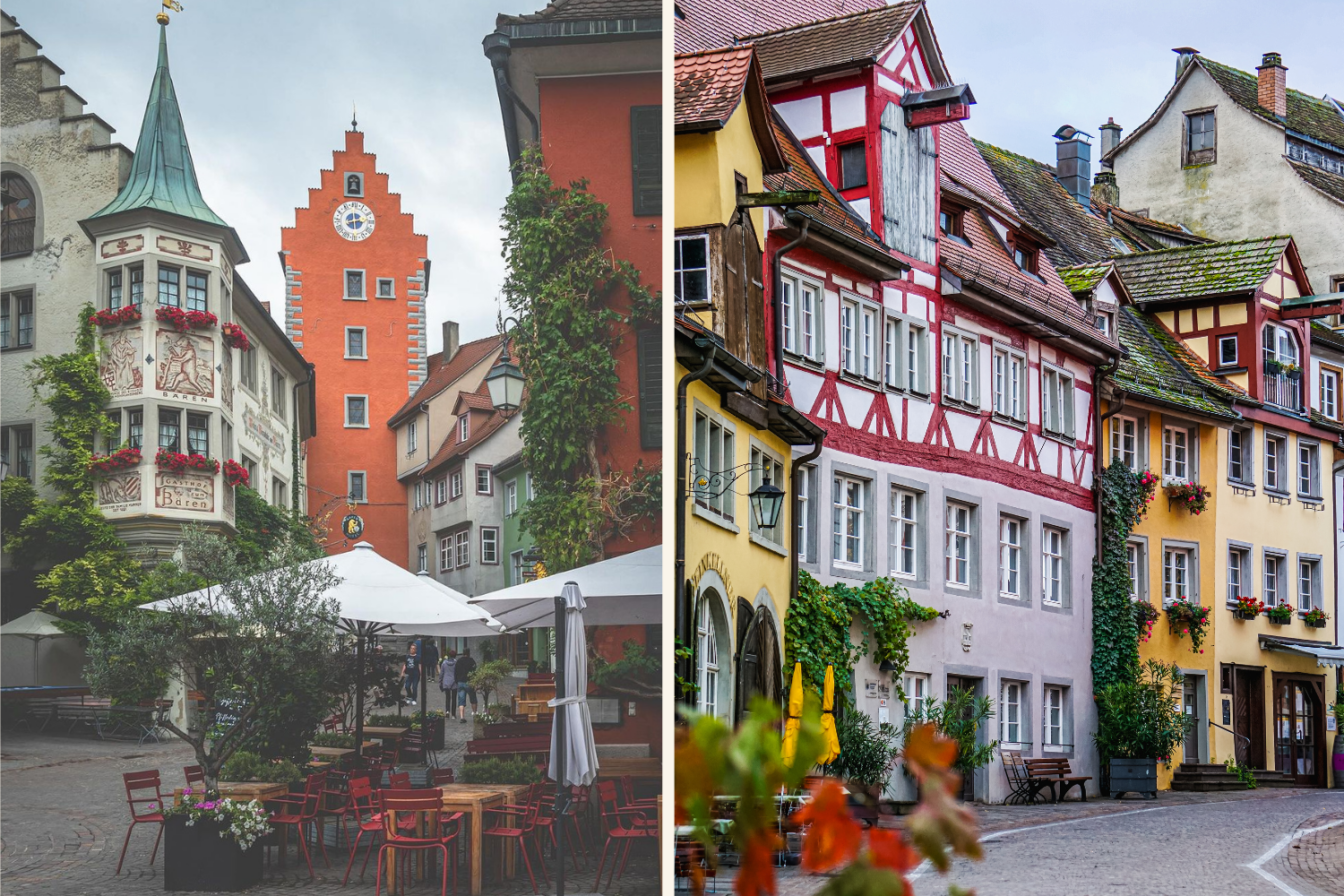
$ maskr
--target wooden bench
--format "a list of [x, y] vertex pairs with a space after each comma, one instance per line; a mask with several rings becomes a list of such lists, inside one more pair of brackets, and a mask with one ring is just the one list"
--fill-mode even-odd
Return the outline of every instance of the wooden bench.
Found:
[[484, 739], [512, 738], [545, 736], [549, 738], [552, 728], [551, 720], [531, 722], [504, 722], [492, 724], [487, 724], [484, 728]]
[[489, 757], [510, 757], [543, 755], [549, 753], [551, 743], [549, 734], [544, 736], [477, 739], [467, 742], [467, 760]]
[[1023, 760], [1034, 794], [1048, 786], [1056, 803], [1061, 802], [1071, 788], [1077, 787], [1082, 801], [1087, 802], [1085, 783], [1091, 780], [1090, 776], [1073, 775], [1068, 758], [1063, 757], [1025, 758]]

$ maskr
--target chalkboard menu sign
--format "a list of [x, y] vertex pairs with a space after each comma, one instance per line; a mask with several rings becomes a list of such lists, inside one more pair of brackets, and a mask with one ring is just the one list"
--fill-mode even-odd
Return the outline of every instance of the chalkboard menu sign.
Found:
[[239, 691], [219, 696], [216, 701], [213, 717], [210, 728], [213, 737], [220, 737], [230, 730], [246, 712], [249, 705], [245, 697]]

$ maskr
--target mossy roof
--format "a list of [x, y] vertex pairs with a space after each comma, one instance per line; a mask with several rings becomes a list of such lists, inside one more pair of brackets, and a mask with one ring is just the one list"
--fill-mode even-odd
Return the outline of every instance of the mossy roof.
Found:
[[1314, 188], [1337, 202], [1344, 203], [1344, 176], [1338, 175], [1313, 166], [1287, 159], [1295, 172], [1301, 179]]
[[1107, 275], [1112, 269], [1110, 262], [1101, 264], [1087, 264], [1056, 268], [1057, 272], [1067, 288], [1073, 293], [1089, 292], [1097, 286]]
[[1238, 419], [1241, 415], [1231, 406], [1234, 398], [1246, 398], [1244, 393], [1215, 379], [1199, 361], [1153, 316], [1129, 307], [1123, 307], [1118, 317], [1118, 334], [1126, 355], [1110, 378], [1115, 387], [1138, 398], [1146, 398], [1174, 407], [1221, 419]]
[[[1326, 100], [1289, 88], [1286, 92], [1287, 117], [1283, 123], [1287, 128], [1331, 145], [1344, 153], [1344, 116]], [[1197, 61], [1221, 88], [1239, 105], [1263, 119], [1278, 123], [1271, 111], [1260, 107], [1258, 99], [1258, 76], [1201, 56], [1196, 56]]]
[[1290, 237], [1282, 236], [1210, 243], [1117, 256], [1114, 261], [1124, 283], [1136, 303], [1186, 300], [1252, 291], [1261, 285], [1272, 272], [1290, 244]]

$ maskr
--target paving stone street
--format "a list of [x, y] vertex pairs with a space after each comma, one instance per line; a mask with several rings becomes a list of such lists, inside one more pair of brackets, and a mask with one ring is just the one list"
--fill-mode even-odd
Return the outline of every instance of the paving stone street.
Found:
[[[156, 832], [143, 824], [133, 835], [121, 876], [114, 875], [128, 817], [120, 775], [133, 770], [160, 769], [166, 790], [182, 784], [182, 766], [194, 763], [190, 749], [172, 739], [160, 744], [34, 734], [6, 730], [0, 743], [0, 892], [70, 896], [149, 893], [162, 891], [162, 848], [154, 865], [148, 864]], [[314, 855], [315, 880], [309, 880], [306, 867], [297, 871], [292, 844], [283, 871], [271, 856], [262, 885], [248, 892], [264, 894], [299, 888], [320, 892], [374, 892], [373, 864], [361, 884], [354, 874], [347, 888], [341, 888], [348, 853], [329, 847], [331, 868], [324, 867], [319, 854]], [[625, 875], [600, 891], [608, 896], [649, 896], [658, 892], [656, 854], [648, 847], [632, 856]], [[485, 891], [490, 896], [532, 892], [520, 865], [518, 879], [500, 881], [497, 861], [487, 861]], [[441, 764], [457, 768], [472, 726], [450, 722], [446, 727], [446, 750], [440, 754]], [[596, 857], [576, 877], [571, 866], [566, 888], [569, 893], [593, 892]], [[408, 886], [407, 892], [437, 893], [437, 883]], [[466, 896], [467, 874], [459, 870], [458, 892]], [[431, 698], [431, 708], [442, 705]]]

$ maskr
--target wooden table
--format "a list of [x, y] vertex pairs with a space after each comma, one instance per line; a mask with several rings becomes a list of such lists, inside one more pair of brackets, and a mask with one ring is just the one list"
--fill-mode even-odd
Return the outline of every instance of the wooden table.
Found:
[[619, 778], [628, 774], [633, 778], [662, 778], [662, 759], [655, 757], [642, 757], [640, 758], [599, 758], [597, 778]]
[[[514, 804], [526, 794], [529, 785], [499, 785], [447, 784], [438, 788], [443, 794], [442, 806], [445, 811], [465, 813], [470, 819], [470, 863], [471, 871], [470, 894], [477, 896], [482, 892], [483, 846], [483, 825], [485, 810], [499, 807], [506, 804]], [[511, 850], [506, 863], [506, 875], [512, 877], [513, 861]]]
[[324, 747], [320, 746], [310, 746], [309, 750], [312, 755], [316, 757], [324, 757], [339, 764], [349, 757], [354, 755], [355, 751], [353, 748]]
[[409, 726], [405, 727], [373, 726], [365, 726], [362, 730], [365, 736], [371, 735], [382, 740], [397, 738], [404, 736], [411, 730]]
[[[249, 782], [219, 782], [218, 787], [219, 795], [239, 802], [247, 802], [253, 800], [264, 801], [288, 794], [289, 786], [283, 783]], [[174, 793], [174, 802], [179, 804], [184, 793], [184, 788], [175, 788]]]

